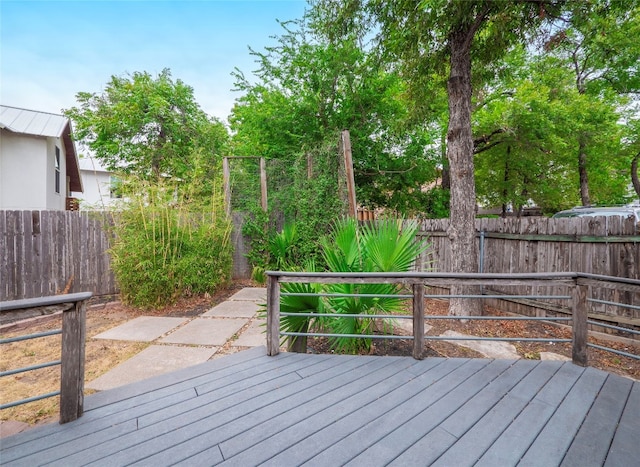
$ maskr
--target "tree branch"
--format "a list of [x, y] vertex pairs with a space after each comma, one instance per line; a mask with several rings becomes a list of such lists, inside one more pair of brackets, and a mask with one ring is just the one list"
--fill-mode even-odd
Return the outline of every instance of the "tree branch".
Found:
[[504, 141], [496, 141], [492, 143], [485, 146], [481, 148], [474, 147], [474, 154], [479, 154], [492, 148], [500, 144], [504, 143]]
[[495, 135], [500, 134], [505, 132], [506, 130], [502, 128], [498, 128], [490, 133], [491, 134], [481, 136], [481, 137], [474, 139], [473, 143], [475, 148], [480, 145], [489, 143], [490, 141]]
[[464, 46], [465, 50], [470, 50], [472, 42], [476, 32], [479, 30], [483, 23], [486, 19], [491, 9], [491, 8], [488, 4], [475, 18], [473, 22], [467, 32], [464, 42]]

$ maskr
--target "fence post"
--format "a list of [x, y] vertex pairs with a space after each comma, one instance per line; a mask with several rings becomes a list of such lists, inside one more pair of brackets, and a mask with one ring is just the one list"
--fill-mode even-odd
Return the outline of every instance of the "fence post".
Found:
[[223, 176], [224, 196], [224, 200], [225, 212], [228, 219], [231, 215], [231, 197], [230, 178], [230, 174], [229, 161], [228, 157], [223, 157]]
[[261, 205], [263, 212], [267, 212], [268, 210], [267, 178], [266, 167], [266, 162], [264, 157], [260, 157], [260, 175], [261, 197]]
[[578, 284], [573, 287], [572, 294], [572, 360], [574, 364], [585, 367], [588, 365], [587, 344], [588, 333], [587, 324], [587, 286]]
[[75, 301], [71, 309], [63, 312], [62, 327], [61, 381], [60, 398], [60, 424], [66, 423], [77, 419], [83, 415], [84, 391], [85, 341], [86, 325], [86, 300]]
[[267, 352], [269, 356], [276, 356], [279, 352], [280, 342], [280, 291], [279, 276], [268, 275], [267, 280]]
[[423, 359], [424, 349], [424, 283], [419, 283], [413, 284], [413, 335], [414, 339], [413, 354], [413, 358], [420, 360]]

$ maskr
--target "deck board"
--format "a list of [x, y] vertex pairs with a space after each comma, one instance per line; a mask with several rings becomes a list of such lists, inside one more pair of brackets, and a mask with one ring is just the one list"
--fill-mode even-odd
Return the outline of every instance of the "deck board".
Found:
[[640, 384], [636, 383], [631, 390], [624, 409], [618, 428], [614, 437], [606, 459], [605, 466], [610, 467], [632, 465], [638, 461], [638, 433], [640, 433]]
[[[292, 427], [290, 447], [265, 461], [265, 465], [282, 466], [289, 462], [293, 465], [298, 465], [308, 460], [322, 451], [326, 446], [330, 446], [339, 442], [360, 429], [371, 437], [376, 436], [376, 430], [383, 429], [389, 430], [401, 424], [405, 418], [398, 408], [412, 399], [417, 397], [427, 391], [429, 386], [436, 384], [468, 361], [460, 359], [454, 360], [446, 360], [434, 359], [426, 361], [429, 365], [425, 372], [404, 385], [402, 390], [392, 391], [377, 400], [375, 404], [354, 407], [353, 412], [343, 414], [328, 426], [321, 426], [311, 434], [302, 439], [297, 440], [296, 427]], [[267, 442], [256, 446], [261, 453], [266, 449], [270, 449]], [[352, 413], [358, 418], [360, 423], [352, 423]], [[311, 426], [315, 429], [315, 424], [307, 423], [305, 427]], [[471, 373], [468, 369], [461, 377]], [[415, 412], [410, 408], [409, 413]]]
[[584, 420], [565, 457], [570, 460], [562, 465], [575, 465], [576, 461], [583, 465], [592, 462], [603, 464], [621, 417], [632, 384], [631, 380], [609, 374], [602, 389], [596, 398], [590, 411]]
[[640, 383], [591, 368], [585, 369], [566, 362], [474, 359], [427, 359], [420, 361], [407, 357], [313, 355], [285, 353], [269, 358], [264, 348], [258, 348], [87, 397], [85, 415], [75, 422], [41, 427], [1, 440], [1, 465], [183, 465], [187, 466], [312, 465], [398, 465], [486, 466], [523, 465], [632, 465], [640, 456], [637, 434], [640, 430]]
[[[448, 429], [448, 420], [458, 420], [458, 429], [467, 429], [456, 434], [452, 443], [447, 447], [455, 445], [455, 449], [448, 449], [446, 453], [437, 459], [434, 465], [454, 465], [458, 466], [473, 465], [500, 436], [513, 420], [513, 417], [521, 412], [528, 402], [552, 376], [558, 369], [560, 365], [540, 365], [535, 362], [528, 362], [529, 365], [521, 367], [527, 370], [527, 374], [511, 389], [506, 388], [509, 392], [505, 394], [495, 388], [490, 389], [494, 394], [496, 403], [491, 407], [491, 400], [485, 396], [486, 406], [490, 409], [483, 415], [473, 416], [469, 413], [457, 412], [440, 426], [451, 434], [455, 432]], [[415, 456], [419, 454], [421, 447], [430, 442], [434, 436], [433, 432], [420, 441], [420, 445], [413, 445], [409, 451], [416, 451]], [[482, 402], [475, 398], [471, 401], [481, 407]], [[468, 465], [470, 459], [475, 460]]]
[[[445, 389], [445, 394], [437, 400], [430, 397], [424, 397], [417, 400], [418, 405], [405, 406], [403, 413], [404, 416], [397, 428], [384, 437], [375, 441], [371, 446], [360, 446], [352, 441], [353, 449], [360, 450], [353, 461], [353, 465], [361, 465], [384, 464], [393, 460], [399, 453], [404, 451], [439, 425], [491, 382], [512, 366], [515, 362], [508, 360], [492, 360], [481, 370], [467, 378], [455, 387], [450, 386]], [[322, 465], [325, 460], [329, 460], [328, 455], [340, 456], [339, 445], [343, 442], [326, 450], [315, 460], [313, 465]], [[447, 384], [448, 379], [443, 382]]]
[[527, 466], [537, 466], [560, 465], [585, 417], [591, 408], [596, 396], [602, 387], [607, 375], [591, 368], [587, 368], [558, 407], [525, 455], [521, 460], [521, 464]]

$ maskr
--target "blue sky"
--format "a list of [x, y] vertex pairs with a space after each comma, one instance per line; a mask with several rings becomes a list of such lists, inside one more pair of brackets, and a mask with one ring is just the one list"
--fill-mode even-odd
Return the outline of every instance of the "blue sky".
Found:
[[257, 67], [247, 47], [262, 51], [265, 46], [276, 44], [273, 35], [279, 35], [284, 31], [277, 22], [301, 18], [307, 5], [304, 0], [226, 0], [202, 0], [162, 1], [156, 0], [62, 1], [0, 0], [0, 104], [56, 113], [76, 105], [76, 92], [100, 92], [113, 74], [121, 76], [138, 71], [146, 71], [154, 75], [169, 67], [174, 79], [180, 79], [193, 88], [196, 100], [206, 113], [224, 120], [228, 117], [234, 101], [240, 94], [231, 91], [234, 81], [231, 73], [236, 66], [248, 76]]

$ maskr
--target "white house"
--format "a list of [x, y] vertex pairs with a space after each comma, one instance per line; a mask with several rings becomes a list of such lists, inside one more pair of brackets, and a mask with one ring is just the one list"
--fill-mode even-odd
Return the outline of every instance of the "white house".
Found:
[[71, 124], [69, 119], [60, 115], [0, 105], [0, 210], [54, 210], [77, 209], [77, 201], [71, 197], [71, 192], [82, 192], [83, 188], [75, 146], [71, 136]]
[[80, 170], [84, 192], [82, 193], [73, 193], [74, 197], [80, 200], [80, 206], [82, 210], [99, 210], [111, 208], [120, 196], [113, 190], [117, 184], [117, 178], [115, 177], [95, 159], [91, 157], [80, 158]]

